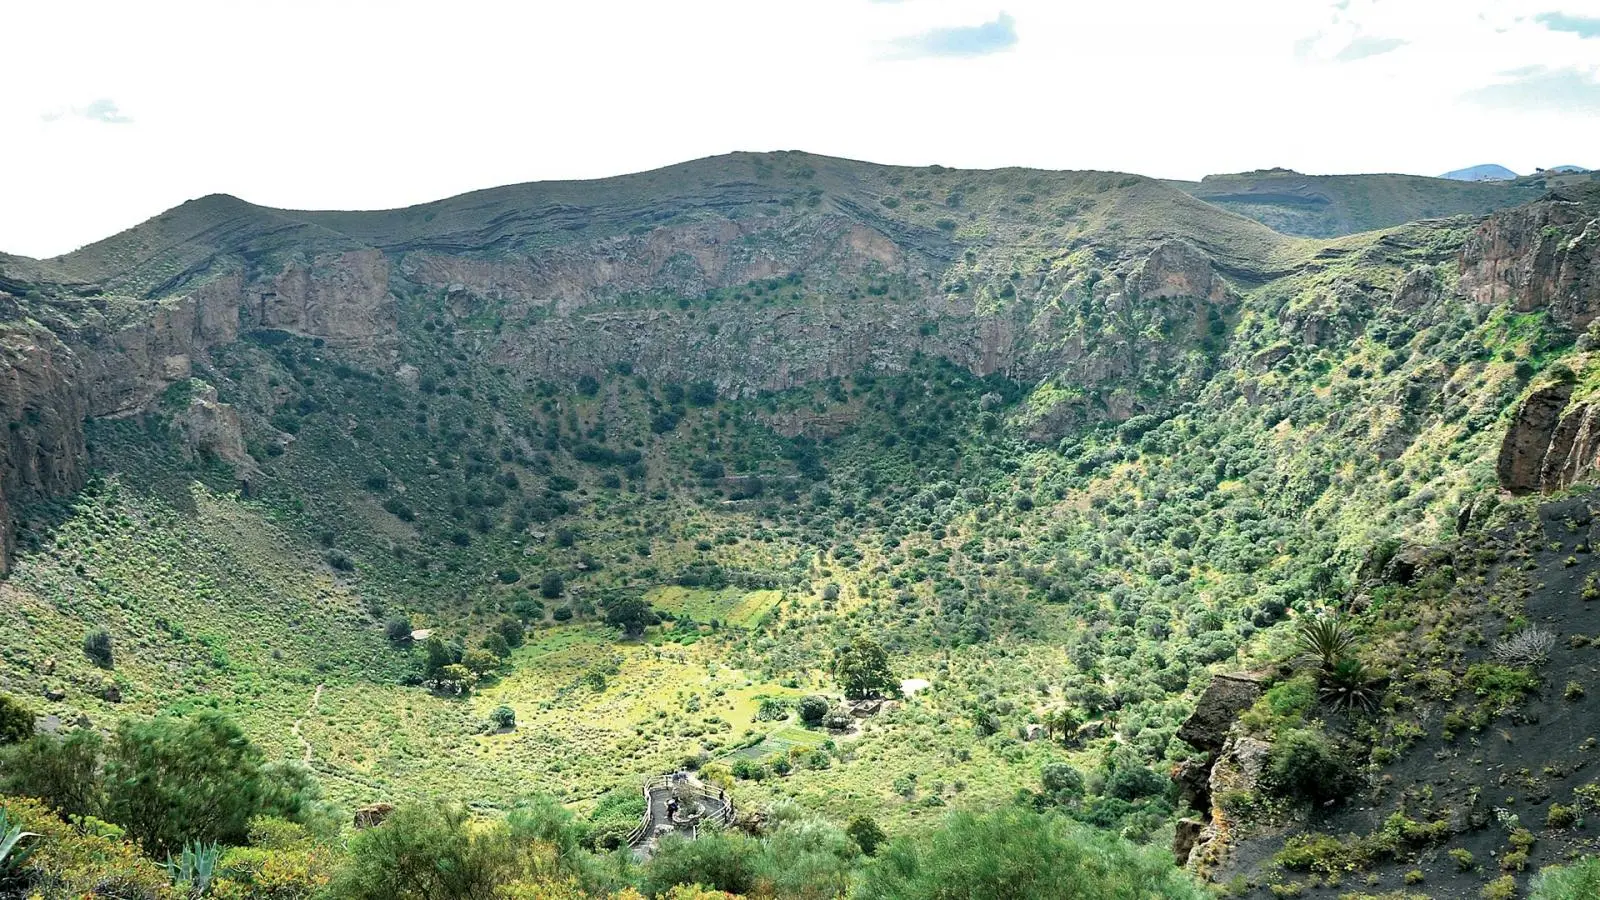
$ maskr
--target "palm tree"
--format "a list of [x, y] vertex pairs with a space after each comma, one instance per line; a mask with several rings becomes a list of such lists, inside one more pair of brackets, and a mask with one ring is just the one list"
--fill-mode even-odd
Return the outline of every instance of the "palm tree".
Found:
[[1345, 657], [1337, 661], [1331, 669], [1325, 671], [1319, 693], [1323, 700], [1338, 709], [1349, 711], [1371, 712], [1376, 708], [1381, 692], [1380, 677], [1359, 660], [1353, 657]]
[[1356, 638], [1354, 632], [1336, 616], [1319, 616], [1301, 620], [1296, 628], [1295, 643], [1302, 653], [1316, 660], [1324, 672], [1333, 672], [1340, 663], [1349, 657], [1354, 647]]

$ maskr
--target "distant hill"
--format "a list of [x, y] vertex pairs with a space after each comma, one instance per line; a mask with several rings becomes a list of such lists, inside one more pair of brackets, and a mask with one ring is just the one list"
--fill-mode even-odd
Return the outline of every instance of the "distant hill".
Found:
[[1199, 182], [1168, 182], [1198, 198], [1260, 222], [1281, 233], [1313, 237], [1332, 237], [1389, 227], [1424, 219], [1461, 215], [1480, 215], [1532, 201], [1545, 190], [1543, 182], [1532, 178], [1513, 181], [1471, 181], [1396, 174], [1336, 175], [1315, 176], [1278, 168], [1241, 173], [1207, 176]]
[[1497, 164], [1482, 164], [1445, 173], [1440, 177], [1444, 179], [1475, 182], [1484, 181], [1506, 181], [1513, 180], [1519, 177], [1517, 173]]
[[1563, 174], [1584, 174], [1592, 172], [1594, 170], [1574, 165], [1557, 165], [1544, 171]]

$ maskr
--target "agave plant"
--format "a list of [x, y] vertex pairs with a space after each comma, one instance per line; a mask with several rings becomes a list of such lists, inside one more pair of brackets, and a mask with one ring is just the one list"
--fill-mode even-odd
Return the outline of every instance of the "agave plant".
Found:
[[1336, 616], [1320, 616], [1302, 620], [1298, 625], [1295, 636], [1295, 644], [1302, 653], [1316, 660], [1325, 672], [1331, 672], [1343, 661], [1349, 657], [1355, 643], [1355, 633]]
[[1340, 659], [1324, 673], [1319, 692], [1322, 699], [1337, 709], [1370, 712], [1375, 709], [1381, 694], [1381, 679], [1360, 660], [1351, 655]]
[[192, 896], [203, 897], [208, 894], [222, 850], [218, 843], [203, 844], [195, 840], [185, 845], [180, 855], [176, 860], [169, 854], [165, 867], [174, 885], [186, 886]]
[[23, 864], [31, 852], [31, 848], [21, 846], [24, 841], [39, 835], [24, 831], [20, 822], [12, 822], [6, 810], [0, 808], [0, 876], [7, 875], [13, 872]]

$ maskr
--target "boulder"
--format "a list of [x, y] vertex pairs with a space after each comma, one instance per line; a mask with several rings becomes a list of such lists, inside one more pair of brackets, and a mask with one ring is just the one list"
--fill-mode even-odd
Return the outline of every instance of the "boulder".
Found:
[[375, 827], [381, 824], [395, 811], [396, 807], [389, 803], [379, 802], [357, 809], [354, 816], [353, 826], [358, 829], [367, 829]]
[[1195, 710], [1179, 729], [1177, 736], [1192, 746], [1207, 753], [1215, 753], [1221, 749], [1238, 715], [1255, 703], [1264, 691], [1260, 681], [1254, 677], [1246, 674], [1224, 674], [1215, 676], [1197, 703]]
[[1441, 548], [1412, 544], [1408, 544], [1397, 550], [1385, 565], [1381, 573], [1382, 580], [1392, 584], [1409, 585], [1420, 575], [1450, 561], [1450, 554]]

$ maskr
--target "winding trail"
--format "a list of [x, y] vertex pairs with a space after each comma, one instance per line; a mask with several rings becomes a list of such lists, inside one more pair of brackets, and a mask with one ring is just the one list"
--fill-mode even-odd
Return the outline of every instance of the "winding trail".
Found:
[[314, 712], [318, 705], [326, 683], [318, 683], [304, 716], [296, 719], [291, 728], [291, 733], [303, 747], [302, 764], [309, 766], [311, 762], [313, 753], [312, 744], [301, 735], [301, 724], [303, 720]]

